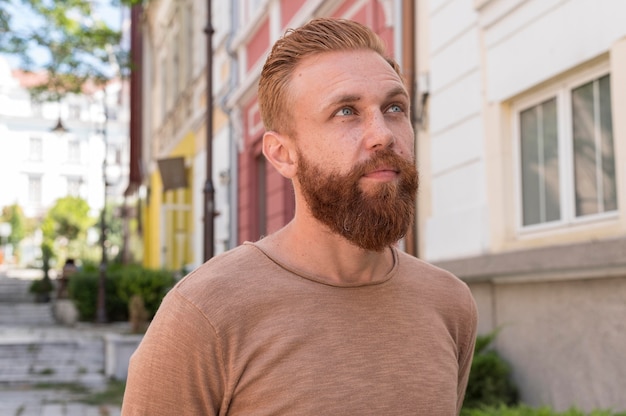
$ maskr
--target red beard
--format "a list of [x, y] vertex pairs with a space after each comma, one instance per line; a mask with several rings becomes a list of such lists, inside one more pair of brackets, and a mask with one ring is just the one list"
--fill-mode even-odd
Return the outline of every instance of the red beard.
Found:
[[[415, 199], [418, 186], [418, 175], [414, 162], [397, 155], [391, 148], [375, 153], [371, 159], [356, 166], [344, 176], [333, 171], [327, 174], [308, 160], [299, 152], [298, 158], [299, 163], [297, 176], [305, 199], [313, 216], [333, 231], [364, 250], [381, 251], [403, 238], [412, 222], [415, 209]], [[364, 193], [359, 184], [360, 179], [367, 173], [382, 165], [396, 168], [400, 173], [399, 180], [380, 184]]]

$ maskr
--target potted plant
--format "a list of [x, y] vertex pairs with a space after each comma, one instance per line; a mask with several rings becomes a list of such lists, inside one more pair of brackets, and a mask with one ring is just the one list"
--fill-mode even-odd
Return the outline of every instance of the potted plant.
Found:
[[46, 302], [50, 301], [50, 294], [54, 288], [49, 276], [50, 262], [53, 253], [51, 245], [45, 242], [41, 245], [42, 255], [42, 260], [43, 266], [42, 266], [44, 274], [42, 278], [34, 281], [28, 290], [35, 295], [35, 302]]

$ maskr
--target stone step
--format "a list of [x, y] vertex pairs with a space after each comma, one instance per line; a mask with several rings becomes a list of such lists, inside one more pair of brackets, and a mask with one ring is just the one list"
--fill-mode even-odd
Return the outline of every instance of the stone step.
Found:
[[29, 289], [32, 283], [32, 280], [27, 280], [12, 278], [0, 278], [0, 303], [30, 302], [34, 301], [34, 295], [29, 292]]
[[0, 303], [0, 325], [11, 325], [40, 326], [53, 325], [55, 322], [52, 309], [52, 303], [13, 302], [15, 303]]
[[74, 335], [66, 338], [62, 335], [70, 332], [61, 332], [61, 336], [47, 338], [45, 333], [22, 334], [17, 337], [1, 337], [0, 342], [0, 386], [19, 385], [37, 385], [78, 383], [91, 388], [103, 386], [106, 382], [105, 367], [104, 339], [100, 336], [81, 336]]

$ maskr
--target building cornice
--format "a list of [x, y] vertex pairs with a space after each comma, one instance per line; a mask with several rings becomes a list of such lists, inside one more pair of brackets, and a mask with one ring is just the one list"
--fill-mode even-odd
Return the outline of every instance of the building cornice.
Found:
[[615, 239], [577, 243], [494, 254], [490, 254], [467, 258], [434, 262], [435, 265], [451, 272], [468, 283], [486, 282], [503, 283], [534, 281], [541, 281], [626, 276], [626, 237]]

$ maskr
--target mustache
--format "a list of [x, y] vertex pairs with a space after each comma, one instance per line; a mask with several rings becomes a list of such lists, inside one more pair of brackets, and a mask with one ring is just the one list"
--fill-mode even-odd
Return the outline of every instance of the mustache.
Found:
[[380, 167], [385, 166], [390, 167], [400, 172], [406, 171], [408, 169], [412, 169], [415, 165], [415, 157], [407, 158], [401, 156], [391, 149], [387, 148], [387, 149], [382, 150], [375, 153], [367, 160], [360, 163], [353, 168], [352, 172], [354, 176], [360, 177]]

